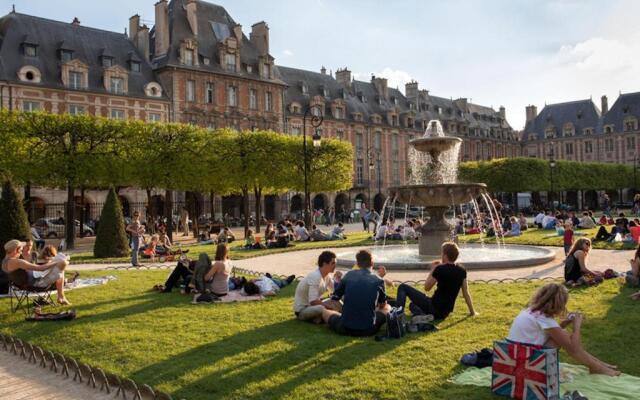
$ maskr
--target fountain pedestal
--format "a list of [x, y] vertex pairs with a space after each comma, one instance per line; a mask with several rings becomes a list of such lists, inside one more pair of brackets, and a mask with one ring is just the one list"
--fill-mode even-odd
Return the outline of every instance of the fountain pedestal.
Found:
[[451, 239], [454, 227], [446, 221], [445, 217], [448, 207], [427, 207], [427, 211], [430, 216], [428, 222], [424, 224], [417, 229], [421, 234], [419, 241], [419, 254], [425, 256], [439, 256], [441, 252], [441, 247], [443, 243]]

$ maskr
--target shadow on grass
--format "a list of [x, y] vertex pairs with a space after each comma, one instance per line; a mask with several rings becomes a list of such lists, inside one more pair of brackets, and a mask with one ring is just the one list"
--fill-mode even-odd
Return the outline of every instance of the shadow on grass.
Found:
[[[246, 331], [190, 349], [177, 355], [146, 367], [131, 374], [131, 378], [154, 385], [164, 384], [181, 386], [173, 395], [177, 398], [282, 398], [300, 387], [322, 379], [329, 379], [392, 350], [398, 345], [412, 339], [394, 340], [378, 343], [372, 338], [355, 338], [341, 337], [329, 331], [326, 326], [316, 326], [292, 319]], [[335, 382], [337, 391], [340, 385]]]

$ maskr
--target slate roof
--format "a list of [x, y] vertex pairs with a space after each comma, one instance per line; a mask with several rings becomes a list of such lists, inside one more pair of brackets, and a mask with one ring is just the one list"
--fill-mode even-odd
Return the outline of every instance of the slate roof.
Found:
[[[197, 1], [196, 11], [198, 27], [198, 34], [197, 41], [200, 60], [198, 66], [186, 67], [179, 61], [179, 53], [181, 42], [194, 36], [188, 21], [186, 11], [184, 7], [186, 0], [171, 0], [168, 5], [169, 13], [169, 29], [170, 45], [166, 56], [154, 59], [155, 43], [155, 25], [150, 32], [150, 47], [155, 67], [173, 66], [183, 68], [190, 68], [210, 72], [240, 76], [244, 76], [251, 79], [261, 79], [258, 68], [259, 52], [244, 33], [240, 50], [242, 67], [235, 74], [224, 69], [219, 58], [218, 44], [228, 37], [233, 35], [233, 27], [237, 24], [222, 6], [203, 1]], [[275, 82], [283, 84], [276, 67], [273, 71]], [[203, 57], [210, 58], [210, 64], [206, 66], [203, 62]], [[248, 74], [245, 65], [252, 65], [252, 72]]]
[[[127, 69], [129, 78], [127, 96], [145, 97], [144, 87], [147, 83], [156, 81], [150, 63], [143, 62], [144, 58], [124, 34], [71, 24], [18, 13], [10, 13], [0, 19], [0, 79], [11, 82], [19, 82], [18, 70], [27, 64], [37, 67], [43, 76], [41, 85], [53, 88], [64, 88], [61, 77], [61, 62], [57, 51], [62, 47], [73, 51], [73, 58], [83, 62], [89, 69], [89, 91], [107, 93], [103, 81], [103, 69], [100, 58], [103, 53], [114, 57], [114, 64]], [[37, 45], [37, 57], [26, 57], [22, 49], [22, 43], [26, 41]], [[131, 57], [141, 62], [141, 72], [131, 72], [128, 62]]]
[[[601, 115], [600, 111], [596, 106], [591, 99], [581, 100], [554, 104], [546, 105], [537, 116], [534, 120], [527, 122], [525, 126], [523, 141], [538, 140], [543, 140], [545, 137], [545, 131], [548, 127], [552, 126], [556, 128], [556, 137], [562, 137], [563, 128], [565, 124], [572, 123], [574, 127], [575, 136], [582, 136], [584, 128], [594, 128], [594, 134], [602, 133]], [[534, 139], [529, 139], [532, 133]]]
[[607, 113], [603, 116], [602, 126], [610, 125], [614, 125], [614, 131], [619, 132], [624, 131], [624, 119], [628, 117], [632, 116], [640, 120], [640, 92], [621, 94]]

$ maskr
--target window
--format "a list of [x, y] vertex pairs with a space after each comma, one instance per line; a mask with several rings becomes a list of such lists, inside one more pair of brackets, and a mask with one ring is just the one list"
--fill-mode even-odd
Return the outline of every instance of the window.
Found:
[[255, 89], [250, 89], [249, 92], [249, 108], [253, 110], [256, 110], [258, 106], [257, 105], [257, 90]]
[[185, 49], [184, 52], [184, 64], [188, 66], [193, 66], [194, 64], [194, 51], [191, 49]]
[[396, 159], [395, 161], [394, 159], [392, 169], [392, 174], [393, 184], [395, 185], [399, 185], [400, 183], [400, 174], [399, 163]]
[[322, 114], [321, 106], [319, 105], [315, 105], [317, 106], [312, 106], [311, 111], [311, 113], [313, 116], [320, 117]]
[[290, 133], [293, 135], [298, 136], [301, 134], [301, 127], [298, 125], [292, 125], [290, 129]]
[[573, 153], [573, 143], [565, 143], [565, 153], [568, 155], [572, 155]]
[[343, 140], [344, 138], [344, 130], [342, 129], [336, 129], [336, 138], [340, 140]]
[[363, 185], [364, 183], [364, 161], [362, 158], [358, 158], [356, 164], [356, 184], [359, 185]]
[[629, 137], [628, 136], [626, 140], [627, 150], [635, 150], [636, 146], [636, 138], [632, 136]]
[[574, 132], [573, 126], [565, 126], [563, 130], [563, 136], [565, 137], [569, 137], [573, 136], [573, 132]]
[[356, 133], [356, 147], [357, 151], [362, 151], [363, 147], [363, 135], [361, 132], [357, 132], [359, 133]]
[[141, 70], [141, 65], [139, 62], [133, 61], [131, 63], [131, 71], [134, 72], [140, 72]]
[[614, 149], [614, 144], [613, 139], [606, 139], [605, 142], [605, 151], [608, 152], [612, 152]]
[[591, 128], [585, 128], [583, 132], [584, 132], [584, 135], [592, 135], [593, 133], [593, 129]]
[[28, 57], [36, 57], [37, 55], [37, 46], [30, 44], [25, 44], [24, 47], [24, 55]]
[[186, 85], [186, 101], [190, 102], [194, 102], [195, 100], [195, 81], [191, 80], [187, 80]]
[[213, 104], [214, 102], [214, 83], [208, 82], [206, 85], [206, 102], [209, 104]]
[[555, 128], [549, 128], [545, 130], [545, 138], [554, 138], [555, 136]]
[[227, 102], [228, 106], [236, 107], [238, 105], [237, 98], [237, 88], [233, 86], [229, 86], [227, 90]]
[[125, 118], [125, 111], [123, 110], [116, 109], [112, 109], [110, 114], [111, 118], [111, 119], [120, 120], [124, 120]]
[[272, 97], [272, 93], [270, 92], [265, 92], [265, 111], [271, 111], [273, 110]]
[[374, 146], [376, 150], [381, 150], [382, 146], [382, 136], [381, 132], [376, 132], [374, 138]]
[[395, 115], [394, 114], [391, 118], [391, 125], [394, 126], [398, 126], [398, 117]]
[[636, 129], [635, 125], [636, 125], [635, 121], [631, 120], [627, 120], [629, 121], [625, 121], [624, 125], [624, 129], [626, 132], [633, 131]]
[[225, 60], [226, 70], [230, 72], [236, 72], [236, 58], [234, 54], [226, 54], [225, 56]]
[[584, 144], [584, 150], [585, 154], [589, 154], [593, 153], [593, 143], [590, 141], [586, 141]]
[[84, 88], [83, 77], [84, 73], [75, 71], [70, 71], [69, 74], [69, 87], [72, 89], [82, 89]]
[[116, 94], [123, 94], [124, 92], [124, 79], [122, 78], [111, 78], [110, 83], [110, 92]]
[[102, 56], [102, 65], [104, 68], [108, 68], [113, 66], [113, 58], [111, 57]]
[[72, 60], [73, 58], [73, 52], [69, 50], [61, 50], [60, 53], [60, 58], [62, 62], [67, 62]]
[[270, 78], [271, 74], [271, 65], [269, 64], [263, 64], [262, 67], [262, 77], [268, 79]]
[[304, 83], [302, 83], [301, 88], [302, 92], [304, 95], [308, 95], [308, 86]]
[[157, 113], [149, 113], [148, 116], [148, 121], [151, 122], [160, 122], [162, 121], [161, 114]]
[[69, 114], [74, 115], [80, 115], [85, 113], [85, 109], [84, 106], [77, 105], [71, 104], [68, 109], [69, 110]]
[[343, 119], [344, 117], [343, 109], [340, 107], [336, 107], [335, 110], [335, 118], [338, 119]]
[[392, 138], [392, 151], [394, 156], [397, 156], [398, 154], [398, 135], [393, 135]]
[[39, 102], [27, 101], [23, 101], [23, 111], [27, 112], [31, 112], [40, 111], [40, 104]]

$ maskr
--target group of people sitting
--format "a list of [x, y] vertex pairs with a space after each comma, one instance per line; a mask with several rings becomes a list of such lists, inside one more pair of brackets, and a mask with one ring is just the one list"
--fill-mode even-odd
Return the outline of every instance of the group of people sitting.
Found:
[[[39, 254], [34, 250], [32, 240], [21, 241], [13, 239], [4, 244], [5, 256], [2, 262], [1, 269], [18, 288], [34, 288], [42, 290], [51, 289], [55, 288], [57, 292], [57, 302], [62, 305], [70, 305], [71, 303], [66, 299], [64, 289], [65, 282], [64, 272], [69, 264], [68, 257], [62, 253], [58, 253], [56, 248], [51, 245], [46, 245]], [[76, 279], [79, 274], [76, 273], [72, 280]]]
[[395, 218], [391, 217], [383, 220], [374, 233], [374, 241], [399, 240], [405, 241], [408, 240], [416, 240], [420, 235], [420, 231], [416, 231], [416, 227], [420, 227], [423, 222], [419, 219], [415, 218], [406, 221], [404, 225], [400, 224], [396, 226]]
[[609, 232], [603, 224], [601, 224], [594, 240], [600, 240], [612, 242], [615, 241], [626, 241], [636, 243], [640, 243], [640, 218], [635, 218], [631, 220], [626, 217], [624, 213], [620, 213], [615, 221], [609, 221], [608, 225], [613, 225]]
[[267, 274], [258, 278], [249, 280], [243, 277], [236, 277], [232, 272], [232, 267], [230, 262], [228, 244], [221, 243], [216, 246], [216, 251], [213, 262], [207, 253], [200, 253], [198, 260], [190, 260], [183, 256], [179, 261], [176, 266], [163, 285], [157, 285], [153, 288], [163, 293], [170, 293], [176, 286], [181, 286], [181, 294], [197, 294], [196, 302], [211, 302], [228, 295], [229, 291], [238, 290], [245, 295], [256, 295], [269, 296], [276, 295], [279, 290], [292, 283], [296, 276], [292, 275], [283, 280]]

